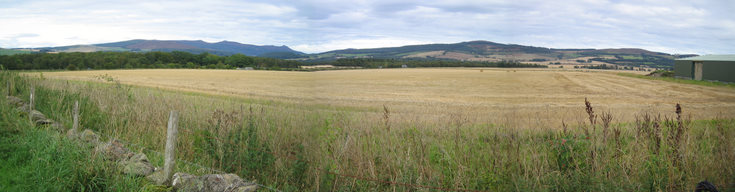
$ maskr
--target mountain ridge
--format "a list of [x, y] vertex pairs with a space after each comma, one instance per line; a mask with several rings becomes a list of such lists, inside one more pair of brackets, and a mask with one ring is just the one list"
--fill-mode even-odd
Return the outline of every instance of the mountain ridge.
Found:
[[[85, 44], [64, 46], [32, 48], [27, 50], [46, 52], [85, 52], [108, 51], [126, 51], [137, 52], [160, 51], [168, 52], [175, 51], [181, 51], [193, 53], [202, 53], [206, 52], [223, 56], [237, 54], [242, 54], [250, 56], [258, 56], [263, 54], [283, 52], [300, 55], [304, 53], [292, 49], [287, 46], [259, 45], [244, 44], [231, 41], [222, 41], [213, 43], [209, 43], [202, 40], [156, 40], [135, 39], [131, 40], [107, 43], [91, 44]], [[23, 49], [15, 49], [18, 50], [25, 50]]]
[[500, 61], [514, 61], [538, 64], [579, 65], [600, 65], [604, 64], [628, 66], [638, 66], [643, 65], [654, 68], [667, 68], [672, 67], [674, 59], [683, 57], [694, 56], [694, 54], [676, 55], [637, 48], [618, 48], [596, 49], [589, 48], [573, 49], [561, 49], [511, 44], [505, 44], [481, 40], [447, 44], [433, 44], [411, 45], [396, 47], [360, 49], [348, 49], [334, 50], [316, 54], [312, 54], [301, 60], [312, 61], [319, 61], [352, 58], [406, 59], [450, 60], [495, 62]]
[[611, 48], [603, 49], [581, 48], [567, 48], [561, 49], [512, 44], [506, 44], [483, 40], [478, 40], [455, 43], [440, 43], [392, 47], [357, 49], [345, 49], [333, 50], [320, 53], [307, 54], [294, 50], [287, 46], [261, 45], [244, 44], [227, 40], [211, 43], [200, 40], [156, 40], [134, 39], [125, 41], [85, 45], [77, 45], [28, 49], [14, 49], [47, 52], [84, 52], [107, 51], [126, 51], [137, 52], [160, 51], [168, 52], [175, 51], [183, 51], [197, 54], [207, 52], [211, 54], [226, 56], [235, 54], [297, 60], [309, 62], [319, 62], [350, 58], [408, 59], [419, 60], [448, 60], [496, 62], [501, 61], [512, 61], [542, 64], [577, 65], [575, 64], [593, 65], [610, 64], [614, 65], [637, 66], [642, 65], [659, 68], [672, 67], [674, 59], [689, 56], [697, 56], [693, 54], [683, 55], [676, 55], [637, 48]]

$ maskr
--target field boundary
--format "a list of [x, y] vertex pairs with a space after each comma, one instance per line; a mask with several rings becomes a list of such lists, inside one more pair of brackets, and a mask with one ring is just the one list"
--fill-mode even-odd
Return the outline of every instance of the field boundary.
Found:
[[[429, 189], [445, 191], [458, 191], [483, 192], [483, 190], [476, 190], [457, 188], [446, 188], [434, 186], [414, 184], [390, 181], [363, 177], [347, 174], [339, 173], [325, 168], [317, 167], [316, 169], [330, 174], [344, 178], [350, 178], [364, 181], [417, 188]], [[7, 97], [12, 99], [15, 105], [28, 105], [28, 107], [31, 112], [28, 112], [30, 121], [40, 125], [48, 125], [43, 122], [55, 122], [54, 120], [45, 118], [41, 112], [37, 112], [30, 107], [33, 105], [33, 89], [32, 87], [31, 92], [30, 104], [24, 102], [19, 98], [8, 95]], [[101, 142], [103, 138], [111, 142], [116, 141], [126, 145], [136, 147], [150, 153], [153, 153], [159, 156], [165, 156], [161, 152], [127, 141], [105, 135], [94, 133], [89, 133], [94, 135], [99, 138], [95, 140], [104, 145], [105, 142]], [[178, 158], [176, 158], [176, 161], [185, 163], [185, 164], [220, 174], [229, 174], [223, 171]], [[277, 153], [247, 146], [248, 149], [271, 154], [279, 158], [295, 161], [300, 161], [313, 164], [314, 162], [281, 155]], [[74, 128], [78, 127], [77, 123], [79, 122], [78, 115], [78, 104], [74, 111], [74, 127], [68, 131], [76, 130]], [[280, 190], [256, 182], [252, 182], [258, 186], [272, 191], [276, 191], [280, 192]], [[56, 126], [55, 129], [62, 131], [65, 129], [62, 124], [52, 124], [49, 126]], [[84, 137], [88, 137], [79, 132], [79, 136], [84, 142]], [[220, 140], [219, 138], [213, 137], [208, 137], [211, 139]], [[37, 117], [35, 113], [37, 113], [44, 118]], [[40, 118], [41, 120], [34, 120], [34, 118]], [[233, 144], [231, 140], [228, 144]]]
[[[148, 149], [142, 146], [116, 138], [95, 133], [87, 128], [82, 132], [76, 130], [78, 121], [78, 101], [75, 105], [74, 121], [73, 128], [66, 130], [64, 125], [52, 119], [48, 118], [41, 112], [33, 109], [34, 101], [34, 87], [31, 87], [30, 97], [28, 103], [17, 97], [12, 96], [9, 91], [5, 101], [14, 106], [20, 111], [28, 115], [28, 120], [34, 125], [47, 126], [62, 133], [67, 132], [65, 139], [81, 141], [83, 143], [92, 144], [96, 154], [98, 151], [109, 160], [114, 160], [121, 157], [114, 156], [124, 156], [128, 154], [115, 154], [125, 152], [130, 153], [133, 152], [123, 146], [114, 147], [116, 141], [126, 145], [133, 145], [139, 147], [144, 150], [149, 152], [153, 152], [160, 156], [164, 156], [160, 152]], [[275, 191], [279, 190], [254, 182], [241, 182], [227, 183], [229, 189], [240, 189], [246, 191], [254, 191], [257, 189], [248, 186], [249, 183], [268, 189]], [[147, 174], [142, 175], [152, 183], [160, 185], [156, 174], [163, 171], [157, 167], [153, 171]], [[177, 158], [176, 161], [183, 162], [189, 165], [215, 172], [223, 175], [228, 173]], [[126, 161], [124, 157], [122, 160], [116, 160], [116, 162], [121, 163], [127, 168]], [[140, 161], [152, 166], [143, 153], [144, 160]], [[126, 173], [126, 171], [122, 171], [123, 174], [128, 174], [140, 177], [139, 173]], [[107, 138], [108, 142], [102, 142], [101, 137]], [[138, 154], [133, 153], [133, 159]], [[174, 185], [165, 184], [169, 187]], [[183, 172], [176, 172], [179, 173], [187, 174]], [[10, 85], [7, 89], [10, 90]]]

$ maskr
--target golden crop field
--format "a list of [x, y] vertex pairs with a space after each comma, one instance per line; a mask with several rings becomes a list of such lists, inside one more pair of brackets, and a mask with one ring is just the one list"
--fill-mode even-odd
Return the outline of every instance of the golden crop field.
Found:
[[727, 87], [710, 87], [633, 78], [600, 71], [583, 71], [543, 69], [481, 69], [475, 68], [425, 69], [384, 69], [301, 72], [223, 70], [201, 70], [179, 69], [85, 71], [50, 72], [43, 73], [44, 77], [71, 80], [104, 81], [100, 76], [106, 76], [125, 84], [183, 90], [296, 103], [306, 105], [317, 105], [335, 107], [345, 107], [362, 111], [379, 111], [386, 105], [393, 112], [416, 119], [432, 119], [449, 114], [460, 114], [470, 117], [474, 121], [510, 124], [522, 127], [553, 124], [557, 125], [564, 121], [574, 123], [584, 120], [583, 102], [586, 97], [597, 107], [613, 114], [621, 121], [632, 121], [635, 114], [645, 112], [658, 113], [671, 112], [676, 102], [685, 107], [685, 113], [695, 119], [718, 117], [735, 117], [735, 90]]

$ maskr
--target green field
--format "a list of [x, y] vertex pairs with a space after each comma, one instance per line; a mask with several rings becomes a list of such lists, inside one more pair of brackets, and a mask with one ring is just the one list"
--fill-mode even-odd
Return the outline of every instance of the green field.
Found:
[[0, 55], [9, 55], [22, 54], [31, 53], [31, 51], [11, 50], [13, 49], [0, 49]]

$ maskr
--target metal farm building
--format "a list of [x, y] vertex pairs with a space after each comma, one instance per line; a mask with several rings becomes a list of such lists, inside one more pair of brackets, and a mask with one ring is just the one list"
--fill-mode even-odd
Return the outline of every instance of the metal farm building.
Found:
[[699, 80], [717, 81], [726, 82], [735, 82], [735, 55], [706, 55], [700, 56], [686, 58], [676, 59], [674, 65], [675, 77], [679, 78]]

